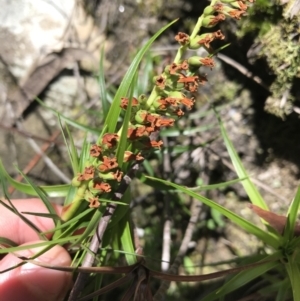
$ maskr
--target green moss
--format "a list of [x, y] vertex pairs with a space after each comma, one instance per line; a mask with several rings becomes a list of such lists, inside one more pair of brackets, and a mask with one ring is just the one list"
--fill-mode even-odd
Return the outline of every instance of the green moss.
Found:
[[260, 50], [252, 51], [252, 55], [254, 60], [263, 58], [267, 61], [271, 74], [275, 75], [275, 79], [270, 88], [271, 95], [268, 99], [266, 103], [265, 109], [269, 112], [283, 118], [291, 112], [291, 102], [295, 99], [290, 92], [295, 78], [300, 78], [300, 16], [298, 13], [292, 19], [287, 15], [287, 11], [295, 0], [291, 0], [284, 6], [280, 5], [276, 0], [257, 0], [255, 4], [250, 11], [250, 17], [243, 23], [239, 32], [239, 36], [243, 36], [248, 32], [253, 30], [257, 32], [257, 37], [255, 41], [255, 48]]

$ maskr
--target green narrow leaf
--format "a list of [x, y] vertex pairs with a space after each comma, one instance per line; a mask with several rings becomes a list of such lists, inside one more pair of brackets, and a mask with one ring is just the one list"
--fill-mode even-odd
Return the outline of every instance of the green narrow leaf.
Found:
[[[211, 190], [218, 189], [222, 189], [234, 184], [241, 182], [243, 179], [238, 178], [238, 179], [231, 180], [226, 182], [223, 182], [218, 184], [204, 185], [193, 187], [185, 187], [192, 191], [197, 192]], [[171, 187], [169, 185], [165, 185], [161, 183], [157, 183], [157, 181], [153, 181], [149, 178], [148, 178], [143, 174], [138, 174], [136, 178], [138, 179], [145, 184], [151, 187], [161, 190], [166, 191], [171, 191], [175, 189]], [[145, 168], [150, 176], [154, 176], [154, 172], [151, 166], [148, 162], [146, 166], [144, 165]], [[143, 163], [147, 161], [145, 159], [145, 161]], [[148, 168], [149, 165], [149, 170]]]
[[22, 211], [21, 213], [23, 214], [37, 216], [48, 218], [59, 220], [61, 220], [59, 216], [57, 214], [45, 213], [40, 213], [32, 212]]
[[17, 247], [18, 245], [14, 242], [11, 240], [4, 237], [0, 237], [0, 248], [2, 248]]
[[89, 222], [84, 232], [76, 242], [70, 247], [72, 247], [77, 244], [79, 244], [94, 232], [99, 221], [102, 216], [102, 212], [100, 210], [96, 210], [93, 216]]
[[124, 216], [120, 222], [121, 240], [121, 242], [123, 249], [125, 253], [125, 257], [128, 265], [132, 265], [136, 263], [136, 255], [129, 255], [135, 253], [135, 249], [133, 240], [132, 239], [132, 233], [130, 224], [129, 220], [130, 216], [128, 209], [127, 212]]
[[[6, 254], [19, 251], [37, 248], [40, 247], [45, 247], [48, 249], [45, 249], [41, 252], [35, 254], [34, 257], [30, 257], [33, 259], [39, 256], [39, 255], [53, 247], [54, 245], [61, 244], [61, 245], [75, 241], [75, 243], [78, 238], [80, 238], [80, 235], [76, 235], [68, 237], [59, 239], [58, 239], [54, 241], [49, 240], [25, 245], [18, 246], [16, 247], [12, 247], [0, 249], [0, 254]], [[2, 271], [0, 271], [0, 272], [4, 272]]]
[[41, 232], [44, 234], [52, 233], [67, 227], [69, 227], [73, 225], [79, 221], [84, 219], [82, 218], [94, 210], [94, 208], [89, 208], [84, 211], [80, 213], [73, 218], [74, 219], [69, 220], [58, 226], [54, 226], [56, 227], [52, 229], [47, 231]]
[[140, 49], [132, 62], [125, 75], [121, 83], [119, 88], [116, 93], [113, 101], [109, 111], [106, 118], [105, 122], [108, 126], [108, 133], [114, 133], [116, 130], [117, 121], [119, 117], [121, 109], [120, 107], [121, 97], [126, 96], [129, 90], [130, 85], [131, 85], [139, 65], [143, 57], [157, 37], [169, 27], [177, 21], [177, 19], [162, 28]]
[[67, 148], [68, 153], [74, 175], [78, 175], [77, 174], [79, 171], [79, 166], [77, 150], [75, 146], [73, 138], [67, 125], [65, 125], [65, 126], [68, 136], [70, 142], [68, 143], [66, 137], [64, 133], [63, 127], [61, 121], [60, 114], [57, 114], [58, 118], [59, 124], [64, 141]]
[[288, 273], [292, 288], [293, 295], [293, 299], [296, 300], [300, 300], [300, 285], [299, 287], [300, 279], [300, 273], [299, 264], [295, 262], [291, 256], [289, 256], [288, 259], [288, 263], [285, 264], [286, 269]]
[[144, 93], [149, 89], [149, 83], [153, 82], [152, 81], [154, 65], [153, 67], [153, 56], [150, 51], [147, 53], [143, 62], [142, 71], [142, 76], [139, 76], [138, 79], [137, 85], [135, 85], [136, 88], [134, 92], [136, 96]]
[[9, 203], [9, 205], [8, 205], [4, 202], [1, 200], [0, 199], [0, 204], [1, 204], [6, 208], [15, 214], [25, 223], [33, 230], [35, 231], [40, 238], [41, 239], [47, 240], [47, 238], [43, 235], [38, 227], [28, 219], [19, 212], [7, 196], [6, 197], [6, 198]]
[[128, 144], [128, 140], [127, 135], [131, 116], [132, 102], [134, 86], [134, 82], [136, 82], [137, 77], [135, 76], [133, 83], [131, 87], [130, 92], [128, 104], [123, 122], [122, 128], [121, 129], [120, 140], [118, 144], [117, 153], [116, 155], [118, 164], [120, 168], [122, 168], [124, 157], [125, 150], [127, 149]]
[[41, 105], [41, 106], [50, 111], [57, 116], [59, 114], [61, 119], [65, 121], [68, 124], [80, 130], [87, 132], [89, 132], [98, 136], [100, 133], [100, 131], [98, 129], [79, 123], [72, 119], [65, 116], [59, 112], [52, 108], [44, 104], [44, 103], [41, 99], [37, 98], [34, 99]]
[[223, 297], [227, 294], [239, 288], [248, 283], [259, 276], [264, 274], [271, 269], [272, 269], [279, 265], [279, 263], [275, 261], [271, 261], [255, 267], [246, 271], [243, 271], [239, 273], [230, 279], [225, 282], [222, 286], [222, 287], [214, 291], [203, 298], [202, 301], [211, 301], [216, 300]]
[[[17, 181], [16, 181], [12, 178], [10, 176], [6, 171], [1, 160], [0, 161], [0, 173], [8, 182], [11, 185], [17, 190], [32, 196], [38, 196], [37, 192], [28, 184], [21, 183]], [[65, 197], [67, 194], [69, 190], [70, 185], [69, 184], [65, 184], [63, 185], [42, 186], [37, 186], [49, 197]]]
[[294, 231], [297, 219], [299, 206], [300, 206], [300, 185], [297, 190], [297, 192], [290, 206], [289, 207], [287, 218], [286, 227], [285, 227], [283, 236], [287, 241], [292, 239], [295, 236]]
[[222, 206], [186, 188], [168, 181], [157, 178], [147, 176], [145, 177], [153, 180], [175, 188], [179, 191], [183, 192], [187, 194], [205, 204], [211, 208], [214, 208], [239, 226], [240, 227], [259, 238], [262, 241], [275, 249], [277, 249], [279, 245], [279, 238], [271, 233], [266, 232], [256, 226], [250, 222]]
[[101, 49], [101, 52], [99, 66], [98, 82], [99, 86], [100, 97], [102, 105], [102, 112], [104, 117], [108, 115], [110, 104], [108, 101], [107, 96], [105, 79], [104, 74], [104, 43]]
[[268, 207], [261, 195], [255, 186], [251, 181], [233, 145], [229, 138], [229, 137], [221, 120], [220, 117], [217, 112], [215, 112], [218, 118], [219, 124], [221, 131], [222, 136], [224, 140], [227, 150], [230, 156], [232, 162], [235, 168], [236, 172], [240, 179], [241, 178], [245, 178], [242, 182], [242, 184], [248, 196], [253, 204], [263, 209], [268, 210]]
[[[54, 208], [51, 203], [48, 199], [44, 192], [29, 179], [23, 172], [19, 170], [19, 171], [23, 177], [28, 183], [36, 192], [38, 196], [44, 204], [51, 215], [53, 215], [57, 216], [57, 214]], [[55, 225], [59, 222], [60, 219], [58, 218], [53, 218], [53, 221]]]
[[[154, 171], [153, 167], [147, 159], [146, 158], [143, 162], [143, 166], [147, 172], [150, 176], [154, 176]], [[140, 178], [138, 174], [137, 177], [138, 178], [143, 182], [141, 179], [142, 176], [143, 178], [143, 174], [140, 174]], [[146, 179], [145, 180], [146, 182]]]

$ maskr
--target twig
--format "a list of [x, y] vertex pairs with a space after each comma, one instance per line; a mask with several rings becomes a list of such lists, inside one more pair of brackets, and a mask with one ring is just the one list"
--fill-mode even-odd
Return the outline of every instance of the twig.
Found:
[[[97, 230], [93, 236], [92, 240], [90, 244], [89, 248], [91, 252], [87, 252], [83, 261], [82, 267], [90, 267], [93, 265], [95, 256], [92, 254], [96, 254], [102, 241], [104, 233], [112, 216], [117, 208], [117, 204], [111, 203], [106, 208], [106, 210], [100, 220], [97, 226]], [[123, 178], [117, 191], [112, 199], [116, 201], [120, 201], [132, 180], [136, 172], [139, 168], [139, 164], [136, 163]], [[76, 301], [79, 295], [83, 289], [89, 277], [89, 274], [79, 273], [75, 283], [69, 297], [68, 301]]]
[[[177, 274], [177, 272], [178, 268], [182, 261], [182, 259], [186, 253], [188, 249], [189, 242], [191, 241], [193, 233], [201, 211], [201, 205], [198, 201], [194, 200], [193, 200], [191, 212], [191, 216], [183, 238], [182, 242], [177, 255], [169, 271], [170, 274]], [[165, 293], [169, 286], [170, 282], [171, 281], [168, 281], [164, 280], [161, 284], [157, 292], [156, 292], [154, 296], [153, 301], [160, 301], [164, 299], [164, 297]]]
[[223, 54], [219, 53], [217, 54], [217, 58], [221, 59], [224, 62], [238, 70], [241, 73], [247, 77], [251, 79], [260, 85], [265, 89], [268, 91], [269, 91], [269, 87], [264, 83], [262, 79], [257, 76], [256, 76], [249, 70], [242, 65], [237, 62], [231, 58]]
[[[49, 142], [45, 142], [41, 147], [41, 150], [43, 153], [47, 151], [47, 149], [53, 145], [61, 133], [61, 131], [60, 130], [56, 130], [51, 136], [49, 140]], [[43, 156], [39, 153], [35, 155], [22, 171], [25, 175], [29, 173], [31, 169], [33, 169], [42, 157]], [[19, 182], [22, 181], [23, 177], [22, 174], [18, 174], [14, 179]], [[10, 186], [8, 190], [9, 194], [11, 194], [15, 191], [15, 187], [11, 186]]]
[[11, 134], [12, 133], [16, 133], [23, 137], [30, 138], [47, 143], [54, 143], [59, 146], [60, 145], [66, 145], [62, 142], [53, 142], [50, 137], [50, 139], [41, 137], [37, 135], [35, 135], [21, 129], [16, 128], [12, 126], [8, 126], [1, 123], [0, 124], [0, 128], [4, 130], [5, 130]]
[[[54, 174], [58, 177], [65, 183], [70, 183], [71, 181], [71, 179], [64, 174], [54, 163], [41, 149], [35, 141], [31, 138], [27, 138], [27, 141], [34, 151], [42, 157], [45, 163]], [[20, 128], [21, 126], [20, 122], [18, 120], [16, 123], [17, 128]]]
[[[170, 217], [170, 197], [168, 193], [167, 193], [164, 198], [165, 206], [165, 218], [163, 230], [162, 260], [161, 267], [162, 271], [167, 271], [169, 268], [170, 257], [171, 241], [171, 227], [172, 223]], [[170, 156], [168, 151], [167, 151], [163, 152], [163, 170], [164, 176], [162, 177], [168, 180], [172, 180], [170, 179], [171, 169], [171, 163]], [[168, 139], [164, 136], [163, 139], [164, 146], [167, 150], [168, 148]]]
[[[269, 193], [275, 197], [286, 203], [287, 202], [286, 198], [283, 197], [265, 184], [258, 180], [252, 177], [250, 177], [251, 181], [255, 184]], [[208, 150], [212, 153], [219, 159], [221, 159], [222, 163], [226, 166], [231, 170], [235, 172], [236, 171], [234, 167], [229, 160], [226, 159], [222, 157], [210, 147], [207, 147]]]

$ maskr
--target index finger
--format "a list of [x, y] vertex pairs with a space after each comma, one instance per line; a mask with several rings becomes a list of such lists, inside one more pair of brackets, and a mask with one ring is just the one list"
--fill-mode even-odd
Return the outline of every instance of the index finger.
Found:
[[[4, 237], [13, 241], [17, 244], [21, 244], [35, 240], [39, 239], [38, 233], [34, 230], [25, 222], [17, 215], [5, 207], [0, 203], [0, 237]], [[36, 198], [30, 199], [22, 199], [12, 200], [13, 204], [21, 215], [23, 211], [24, 212], [49, 213], [49, 211], [41, 200]], [[26, 214], [22, 214], [30, 221], [42, 232], [49, 230], [54, 228], [54, 221], [50, 218]], [[57, 214], [60, 215], [62, 207], [58, 205], [53, 205], [54, 208]], [[5, 203], [9, 205], [8, 201], [4, 201]]]

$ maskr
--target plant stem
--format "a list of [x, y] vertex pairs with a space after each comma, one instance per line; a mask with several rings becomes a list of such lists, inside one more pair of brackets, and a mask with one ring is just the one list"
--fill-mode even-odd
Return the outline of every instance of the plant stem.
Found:
[[[109, 203], [107, 206], [105, 211], [98, 224], [97, 229], [94, 235], [90, 244], [89, 248], [91, 252], [87, 252], [83, 261], [82, 267], [91, 267], [94, 263], [95, 254], [97, 254], [99, 247], [102, 242], [103, 236], [108, 225], [118, 205], [114, 203]], [[112, 200], [116, 201], [120, 201], [132, 180], [136, 172], [139, 168], [139, 164], [135, 164], [123, 178], [117, 191], [114, 195]], [[85, 286], [87, 281], [89, 277], [89, 274], [79, 273], [75, 283], [69, 297], [68, 301], [76, 301], [79, 295]]]

